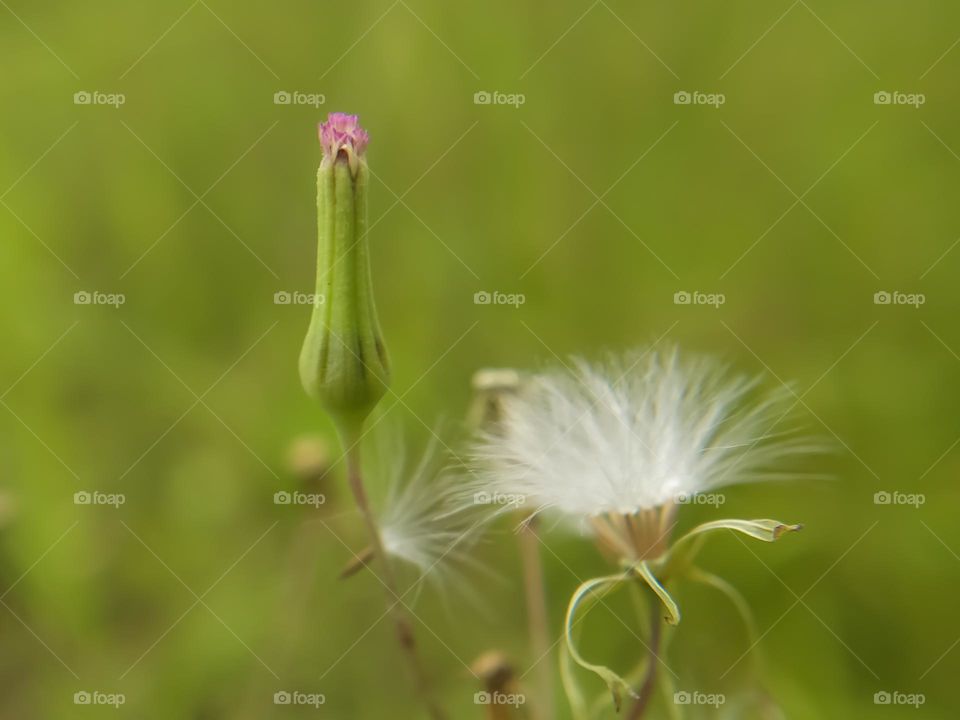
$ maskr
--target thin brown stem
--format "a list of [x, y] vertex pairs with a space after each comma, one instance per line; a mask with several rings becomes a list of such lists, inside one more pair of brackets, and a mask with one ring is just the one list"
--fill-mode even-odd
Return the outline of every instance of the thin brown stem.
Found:
[[550, 720], [554, 717], [552, 664], [545, 661], [551, 649], [548, 614], [546, 601], [540, 543], [536, 518], [530, 517], [523, 523], [519, 536], [519, 543], [526, 599], [531, 647], [537, 667], [537, 694], [539, 702], [532, 706], [533, 715], [536, 720]]
[[650, 662], [648, 666], [636, 701], [627, 717], [627, 720], [639, 720], [643, 718], [650, 704], [656, 684], [656, 676], [662, 633], [661, 607], [655, 597], [651, 605], [651, 634], [649, 647], [650, 657]]
[[379, 527], [370, 505], [362, 478], [359, 445], [353, 438], [345, 438], [347, 450], [347, 472], [350, 487], [367, 529], [375, 563], [379, 563], [381, 578], [386, 590], [388, 610], [394, 622], [399, 643], [413, 674], [416, 690], [424, 704], [429, 715], [434, 720], [446, 720], [446, 715], [433, 698], [425, 670], [420, 660], [411, 623], [404, 609], [391, 563], [385, 551]]

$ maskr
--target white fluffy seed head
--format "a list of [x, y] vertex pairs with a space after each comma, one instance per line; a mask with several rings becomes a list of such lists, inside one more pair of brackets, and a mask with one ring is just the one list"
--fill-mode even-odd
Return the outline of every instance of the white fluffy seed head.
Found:
[[478, 539], [478, 529], [481, 525], [472, 509], [457, 501], [461, 493], [459, 479], [455, 473], [441, 468], [433, 444], [425, 453], [419, 464], [413, 469], [404, 463], [403, 452], [397, 451], [398, 445], [395, 441], [384, 471], [389, 477], [390, 490], [379, 519], [384, 548], [388, 554], [412, 566], [420, 574], [439, 581], [455, 571], [458, 565], [471, 564], [470, 551]]
[[531, 376], [523, 391], [505, 401], [499, 429], [482, 435], [472, 449], [484, 493], [526, 497], [526, 509], [537, 512], [552, 508], [578, 520], [608, 514], [631, 514], [660, 507], [734, 483], [787, 477], [772, 470], [783, 457], [816, 449], [803, 439], [793, 438], [783, 425], [793, 396], [787, 387], [775, 392], [761, 392], [758, 378], [735, 376], [711, 358], [681, 358], [676, 350], [636, 353], [595, 365], [576, 359], [571, 367], [552, 370]]

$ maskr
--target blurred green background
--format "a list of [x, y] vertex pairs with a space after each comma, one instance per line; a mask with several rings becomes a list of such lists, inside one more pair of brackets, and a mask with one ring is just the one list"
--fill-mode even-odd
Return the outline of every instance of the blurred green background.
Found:
[[[336, 464], [322, 483], [328, 501], [320, 510], [274, 505], [274, 492], [301, 487], [288, 458], [295, 437], [316, 433], [338, 454], [331, 426], [300, 389], [295, 365], [309, 309], [274, 303], [275, 292], [312, 291], [315, 245], [316, 123], [332, 110], [356, 112], [370, 132], [372, 255], [381, 320], [396, 371], [386, 422], [404, 427], [414, 457], [443, 418], [442, 442], [458, 452], [473, 372], [483, 366], [527, 367], [660, 341], [723, 356], [737, 369], [795, 383], [799, 421], [837, 448], [803, 468], [836, 480], [731, 489], [722, 514], [805, 522], [807, 531], [769, 547], [717, 539], [704, 564], [742, 589], [759, 617], [768, 686], [788, 717], [954, 718], [958, 712], [960, 527], [956, 521], [960, 374], [958, 239], [960, 8], [946, 3], [784, 2], [634, 3], [621, 0], [457, 3], [428, 0], [235, 4], [206, 0], [146, 4], [1, 1], [0, 6], [0, 247], [2, 528], [0, 532], [0, 718], [129, 717], [148, 718], [419, 717], [416, 703], [386, 620], [380, 586], [368, 573], [341, 583], [335, 576], [365, 542]], [[477, 551], [501, 580], [476, 579], [445, 597], [427, 588], [415, 604], [418, 637], [444, 701], [456, 718], [481, 718], [468, 665], [487, 648], [506, 651], [527, 683], [532, 677], [515, 539], [504, 524]], [[733, 704], [753, 683], [746, 659], [725, 674], [750, 645], [729, 603], [692, 586], [677, 592], [686, 616], [668, 657], [679, 689], [726, 693], [728, 716], [750, 717]], [[544, 558], [554, 631], [579, 580], [607, 569], [588, 542], [556, 532], [545, 537]], [[586, 624], [588, 653], [625, 670], [642, 650], [614, 614], [633, 626], [627, 605], [594, 610]], [[274, 706], [275, 691], [323, 692], [322, 709]], [[121, 709], [75, 706], [74, 692], [124, 693]], [[924, 693], [922, 708], [875, 705], [875, 692]], [[76, 505], [77, 491], [125, 494], [122, 507]], [[474, 304], [479, 291], [524, 294], [520, 308]], [[923, 507], [874, 504], [879, 491], [925, 494]], [[77, 292], [123, 293], [121, 307], [75, 304]], [[722, 307], [674, 304], [683, 291], [724, 294]], [[874, 303], [880, 291], [924, 294], [921, 307]], [[923, 93], [924, 105], [875, 104], [875, 92]], [[722, 106], [674, 103], [677, 92], [723, 93]], [[74, 104], [77, 92], [123, 94], [123, 105]], [[323, 94], [324, 105], [275, 104], [277, 92]], [[477, 92], [523, 94], [523, 105], [476, 104]], [[699, 507], [683, 515], [684, 526], [715, 514]]]

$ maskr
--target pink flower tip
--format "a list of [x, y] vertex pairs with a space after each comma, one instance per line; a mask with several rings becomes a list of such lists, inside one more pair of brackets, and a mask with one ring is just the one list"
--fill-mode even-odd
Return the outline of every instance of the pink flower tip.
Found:
[[319, 138], [323, 149], [324, 156], [333, 162], [341, 150], [345, 150], [352, 166], [357, 156], [362, 156], [369, 141], [368, 133], [359, 125], [358, 116], [338, 112], [329, 114], [326, 122], [321, 122], [318, 127]]

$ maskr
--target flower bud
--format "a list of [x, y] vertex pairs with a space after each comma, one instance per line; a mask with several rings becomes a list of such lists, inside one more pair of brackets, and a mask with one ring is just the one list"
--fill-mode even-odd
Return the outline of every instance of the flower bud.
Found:
[[315, 303], [298, 365], [304, 389], [331, 414], [341, 432], [356, 433], [364, 420], [386, 391], [389, 381], [388, 362], [377, 319], [372, 289], [367, 238], [367, 193], [369, 173], [364, 155], [368, 136], [353, 116], [333, 112], [318, 128], [323, 156], [317, 175], [318, 246], [316, 293], [324, 301]]
[[474, 393], [473, 402], [468, 415], [468, 423], [473, 427], [486, 431], [497, 431], [505, 413], [504, 405], [521, 391], [525, 378], [517, 370], [505, 368], [484, 368], [474, 373], [471, 382]]

